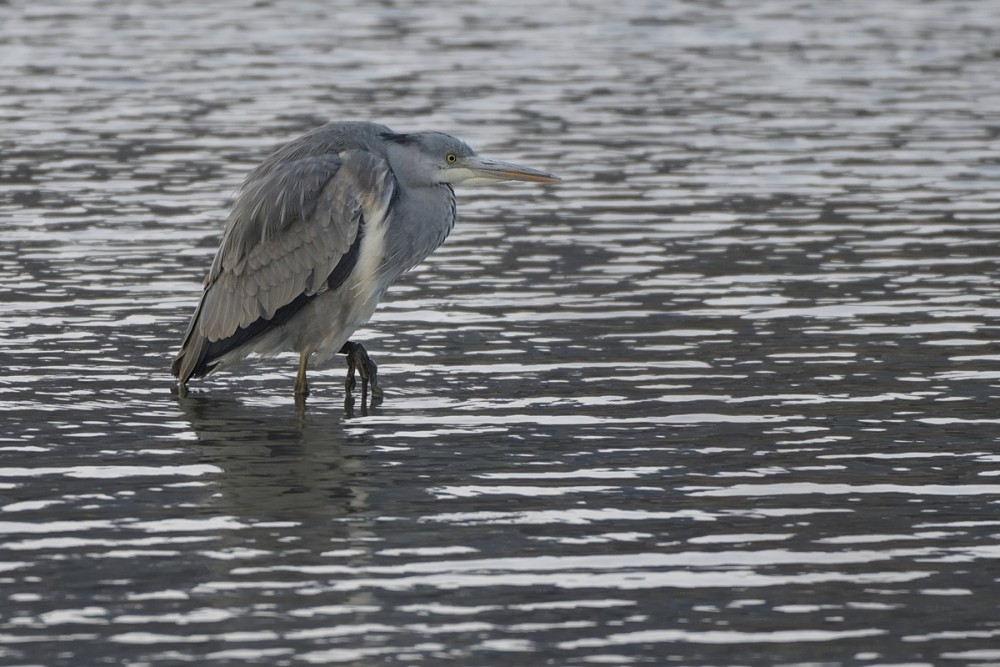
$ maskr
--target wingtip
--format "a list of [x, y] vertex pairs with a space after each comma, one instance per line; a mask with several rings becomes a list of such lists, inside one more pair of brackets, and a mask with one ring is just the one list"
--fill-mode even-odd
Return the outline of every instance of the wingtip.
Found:
[[179, 384], [184, 385], [193, 377], [199, 377], [204, 375], [211, 369], [204, 358], [204, 347], [205, 339], [196, 335], [191, 335], [185, 342], [171, 364], [171, 373], [177, 379]]
[[182, 358], [182, 353], [179, 352], [172, 361], [170, 369], [171, 373], [173, 377], [177, 378], [180, 383], [182, 383], [185, 381], [180, 380], [180, 366]]

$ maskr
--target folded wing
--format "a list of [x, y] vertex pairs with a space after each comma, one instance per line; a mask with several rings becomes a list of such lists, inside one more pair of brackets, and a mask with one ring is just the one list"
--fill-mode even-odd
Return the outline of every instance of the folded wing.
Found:
[[245, 183], [229, 217], [223, 239], [205, 283], [205, 289], [172, 370], [181, 381], [210, 372], [223, 356], [250, 349], [255, 339], [288, 321], [319, 292], [338, 288], [355, 264], [365, 221], [385, 218], [395, 192], [395, 181], [385, 160], [364, 150], [353, 150], [334, 155], [311, 156], [284, 163]]

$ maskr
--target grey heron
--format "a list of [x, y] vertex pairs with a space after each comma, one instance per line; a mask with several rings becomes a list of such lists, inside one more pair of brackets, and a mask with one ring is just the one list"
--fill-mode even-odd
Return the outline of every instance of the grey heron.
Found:
[[553, 174], [479, 156], [462, 141], [440, 132], [396, 133], [382, 125], [365, 122], [337, 122], [323, 125], [278, 148], [247, 176], [231, 209], [220, 245], [203, 285], [204, 289], [171, 370], [181, 384], [229, 366], [251, 354], [265, 355], [290, 350], [300, 353], [294, 390], [297, 397], [308, 394], [307, 365], [322, 362], [339, 352], [347, 357], [346, 399], [351, 400], [357, 369], [364, 397], [370, 384], [373, 400], [381, 400], [383, 392], [377, 381], [377, 367], [362, 344], [349, 338], [370, 319], [390, 284], [422, 261], [446, 239], [456, 220], [456, 203], [453, 186], [515, 180], [546, 183], [560, 180]]

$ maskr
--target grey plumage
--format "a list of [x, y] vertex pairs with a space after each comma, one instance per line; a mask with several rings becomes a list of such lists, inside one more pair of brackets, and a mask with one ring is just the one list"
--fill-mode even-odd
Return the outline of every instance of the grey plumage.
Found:
[[348, 393], [353, 386], [354, 367], [361, 372], [363, 391], [368, 380], [376, 396], [376, 369], [361, 345], [347, 339], [370, 318], [384, 292], [400, 275], [420, 262], [444, 241], [455, 221], [455, 200], [452, 185], [513, 179], [547, 182], [559, 180], [550, 174], [482, 158], [456, 138], [440, 133], [399, 134], [375, 123], [349, 122], [324, 125], [280, 147], [247, 176], [229, 216], [218, 251], [204, 283], [205, 290], [171, 369], [181, 384], [231, 364], [252, 353], [268, 354], [288, 349], [301, 353], [296, 394], [308, 393], [305, 375], [307, 360], [323, 361], [339, 351], [349, 356]]

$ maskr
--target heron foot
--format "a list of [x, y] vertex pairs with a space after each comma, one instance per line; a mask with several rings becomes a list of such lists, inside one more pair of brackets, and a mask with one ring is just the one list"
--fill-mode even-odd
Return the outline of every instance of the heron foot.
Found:
[[384, 393], [377, 380], [377, 365], [371, 358], [362, 344], [349, 341], [339, 351], [347, 356], [348, 371], [345, 383], [346, 396], [349, 401], [353, 401], [353, 392], [356, 386], [355, 370], [361, 379], [361, 387], [362, 401], [367, 402], [368, 391], [370, 386], [373, 405], [381, 402], [384, 397]]

